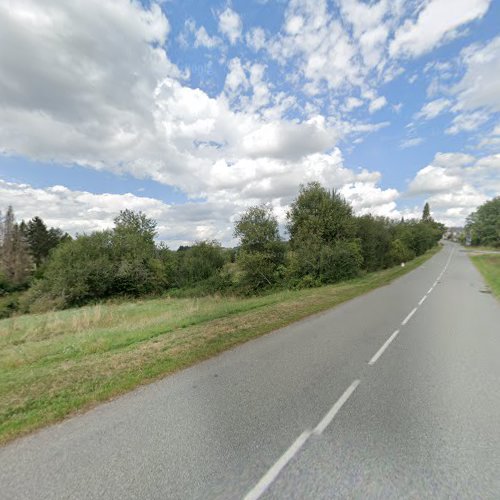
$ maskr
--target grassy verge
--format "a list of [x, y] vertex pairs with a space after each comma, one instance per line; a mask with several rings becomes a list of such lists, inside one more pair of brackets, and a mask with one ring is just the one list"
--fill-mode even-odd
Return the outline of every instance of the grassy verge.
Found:
[[494, 295], [498, 298], [500, 298], [500, 254], [483, 254], [485, 255], [470, 256], [473, 262], [479, 270], [490, 287]]
[[500, 248], [496, 247], [488, 246], [472, 246], [464, 247], [466, 246], [462, 247], [468, 252], [473, 253], [476, 251], [485, 252], [500, 252]]
[[101, 305], [44, 314], [14, 317], [0, 321], [0, 443], [61, 419], [79, 410], [87, 409], [99, 402], [214, 355], [237, 344], [284, 326], [304, 317], [324, 310], [390, 282], [417, 267], [440, 249], [436, 248], [406, 265], [368, 274], [361, 278], [331, 286], [295, 291], [281, 291], [258, 297], [246, 298], [208, 297], [197, 299], [165, 298], [111, 305]]

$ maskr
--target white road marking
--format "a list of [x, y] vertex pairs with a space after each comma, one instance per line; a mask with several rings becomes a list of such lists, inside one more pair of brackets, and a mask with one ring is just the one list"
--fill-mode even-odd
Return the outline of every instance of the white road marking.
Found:
[[373, 357], [371, 359], [368, 364], [371, 365], [375, 364], [375, 363], [387, 348], [389, 345], [399, 333], [399, 330], [396, 330], [386, 341]]
[[401, 324], [404, 326], [411, 318], [415, 312], [416, 312], [417, 308], [414, 308], [403, 321]]
[[[345, 403], [356, 389], [361, 380], [355, 380], [347, 389], [318, 424], [313, 431], [307, 430], [300, 435], [296, 440], [273, 465], [254, 487], [244, 498], [244, 500], [257, 500], [265, 492], [278, 476], [283, 469], [302, 447], [313, 433], [318, 436], [325, 430]], [[373, 365], [380, 357], [390, 344], [400, 332], [398, 329], [390, 336], [369, 362], [369, 365]], [[426, 300], [427, 296], [431, 293], [446, 270], [451, 260], [454, 250], [453, 249], [443, 270], [435, 282], [424, 297], [419, 301], [419, 306]], [[418, 308], [416, 306], [402, 322], [403, 327], [409, 321]]]
[[351, 395], [355, 390], [359, 384], [361, 380], [355, 380], [346, 390], [329, 411], [318, 424], [315, 428], [313, 432], [317, 435], [321, 434], [326, 428]]
[[311, 431], [309, 430], [301, 434], [296, 440], [274, 464], [260, 480], [244, 498], [244, 500], [257, 500], [268, 488], [288, 463], [300, 449], [311, 435]]
[[321, 434], [326, 428], [360, 383], [360, 380], [355, 380], [346, 390], [316, 427], [313, 431], [307, 430], [300, 435], [295, 441], [273, 465], [252, 489], [247, 494], [243, 500], [257, 500], [269, 487], [273, 483], [280, 473], [290, 461], [299, 451], [313, 433], [317, 435]]

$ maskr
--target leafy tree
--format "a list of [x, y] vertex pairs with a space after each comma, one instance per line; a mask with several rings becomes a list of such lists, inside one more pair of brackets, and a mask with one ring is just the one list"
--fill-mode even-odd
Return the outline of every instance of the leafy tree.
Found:
[[360, 242], [363, 259], [363, 268], [369, 272], [384, 268], [388, 265], [388, 261], [387, 256], [390, 249], [391, 239], [391, 228], [393, 224], [390, 220], [380, 217], [375, 217], [371, 215], [366, 215], [356, 218], [356, 236]]
[[226, 261], [223, 250], [219, 243], [215, 241], [200, 241], [189, 247], [185, 247], [180, 251], [180, 247], [177, 253], [178, 264], [175, 272], [175, 282], [178, 287], [191, 286], [196, 283], [208, 279], [222, 269]]
[[292, 248], [299, 246], [312, 240], [327, 244], [332, 243], [337, 240], [349, 240], [355, 236], [355, 223], [351, 206], [341, 195], [333, 190], [329, 192], [317, 182], [313, 182], [301, 187], [298, 196], [292, 204], [287, 216], [288, 222], [287, 227], [290, 237]]
[[237, 262], [244, 272], [243, 284], [251, 290], [256, 290], [274, 285], [279, 279], [277, 271], [284, 261], [284, 247], [279, 235], [278, 222], [270, 207], [262, 205], [249, 208], [235, 223], [234, 236], [240, 240], [240, 246], [237, 258]]
[[471, 234], [473, 245], [485, 245], [489, 246], [500, 247], [500, 195], [478, 207], [478, 209], [467, 217], [466, 228]]
[[[290, 235], [290, 244], [298, 265], [298, 277], [310, 276], [315, 281], [330, 282], [337, 276], [335, 271], [326, 268], [325, 261], [330, 265], [334, 265], [333, 256], [338, 254], [339, 242], [347, 242], [355, 240], [356, 226], [351, 207], [348, 202], [335, 191], [328, 191], [316, 182], [301, 187], [297, 198], [292, 204], [287, 216], [288, 221], [287, 228]], [[356, 273], [359, 269], [357, 258], [353, 258], [353, 272]]]
[[84, 304], [93, 301], [119, 295], [136, 296], [159, 292], [167, 285], [164, 261], [154, 243], [154, 238], [156, 223], [141, 213], [136, 213], [128, 210], [122, 212], [115, 220], [116, 224], [113, 230], [95, 232], [89, 235], [80, 235], [74, 240], [67, 241], [56, 248], [52, 253], [43, 277], [34, 288], [31, 298], [37, 308], [37, 303], [45, 303], [52, 307], [66, 307]]
[[157, 225], [156, 220], [149, 218], [141, 211], [136, 212], [129, 209], [120, 211], [118, 216], [114, 219], [115, 227], [114, 231], [116, 235], [129, 234], [134, 234], [140, 237], [144, 242], [148, 242], [154, 244], [154, 239], [157, 233], [156, 229]]

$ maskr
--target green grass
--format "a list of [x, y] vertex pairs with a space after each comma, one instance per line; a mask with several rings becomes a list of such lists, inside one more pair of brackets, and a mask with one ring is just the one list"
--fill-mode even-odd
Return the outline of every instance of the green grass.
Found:
[[237, 344], [287, 325], [299, 319], [326, 309], [388, 283], [415, 268], [440, 249], [436, 248], [406, 265], [370, 274], [357, 279], [335, 285], [312, 289], [276, 292], [262, 296], [249, 298], [207, 297], [197, 299], [177, 298], [163, 298], [117, 304], [98, 305], [64, 311], [14, 317], [0, 321], [0, 444], [4, 442], [85, 409], [140, 385], [214, 355]]
[[483, 254], [485, 255], [470, 256], [473, 262], [479, 270], [495, 296], [500, 299], [500, 254]]
[[487, 252], [499, 252], [500, 248], [499, 247], [487, 246], [467, 246], [469, 247], [464, 247], [466, 251], [470, 252], [472, 253], [476, 251]]

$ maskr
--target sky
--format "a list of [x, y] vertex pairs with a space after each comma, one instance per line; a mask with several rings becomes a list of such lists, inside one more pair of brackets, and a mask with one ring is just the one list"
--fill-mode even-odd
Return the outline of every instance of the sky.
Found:
[[0, 210], [12, 205], [18, 220], [40, 216], [49, 224], [75, 234], [112, 227], [113, 218], [123, 209], [141, 210], [158, 221], [158, 239], [173, 247], [209, 238], [232, 246], [234, 222], [248, 206], [264, 203], [271, 205], [283, 229], [287, 210], [302, 185], [314, 180], [340, 192], [352, 205], [356, 213], [399, 217], [419, 217], [427, 200], [434, 218], [450, 226], [462, 225], [467, 214], [500, 192], [500, 0], [220, 0], [165, 0], [161, 2], [130, 0], [0, 0]]

